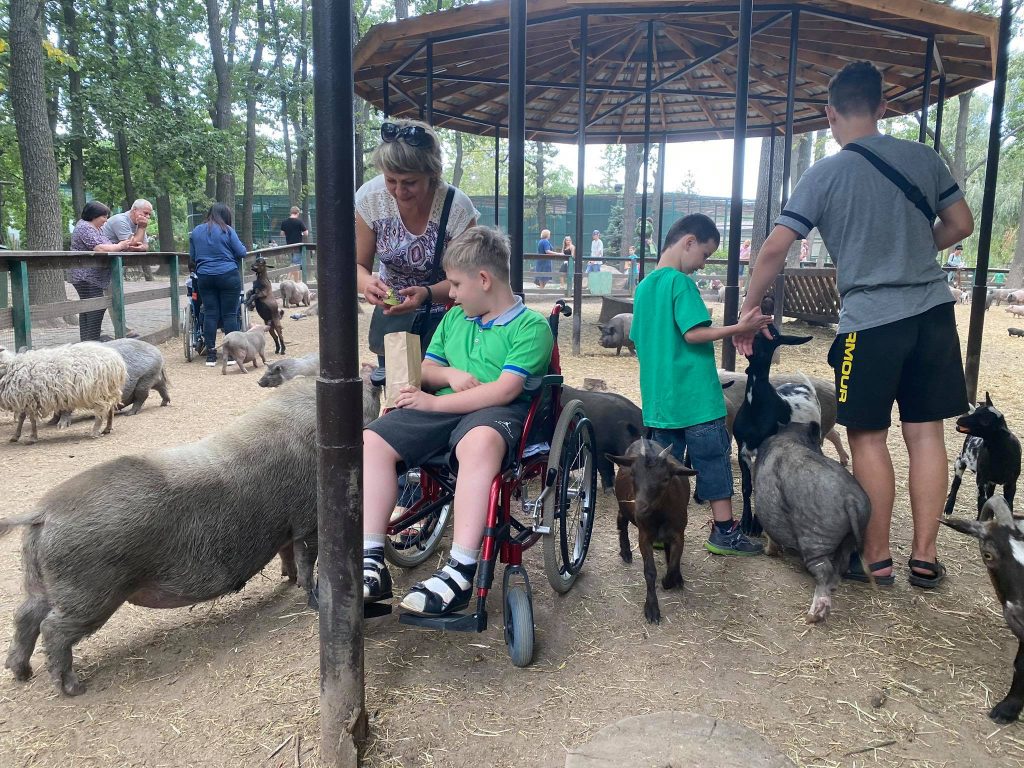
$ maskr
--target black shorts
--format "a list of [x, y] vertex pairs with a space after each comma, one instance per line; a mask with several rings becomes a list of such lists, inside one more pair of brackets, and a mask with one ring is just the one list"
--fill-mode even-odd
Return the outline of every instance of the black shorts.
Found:
[[837, 422], [849, 428], [868, 430], [880, 430], [890, 427], [893, 402], [898, 404], [902, 422], [919, 423], [942, 420], [968, 412], [968, 402], [953, 303], [945, 303], [912, 317], [869, 329], [838, 335], [829, 350], [828, 361], [835, 374], [837, 401]]
[[486, 408], [467, 414], [449, 414], [406, 409], [392, 410], [367, 425], [365, 429], [376, 433], [398, 453], [404, 466], [400, 471], [421, 466], [429, 459], [443, 451], [449, 452], [448, 460], [453, 470], [457, 470], [457, 461], [454, 450], [459, 441], [474, 427], [485, 426], [493, 428], [505, 441], [506, 453], [502, 469], [508, 468], [514, 457], [530, 405], [528, 401]]

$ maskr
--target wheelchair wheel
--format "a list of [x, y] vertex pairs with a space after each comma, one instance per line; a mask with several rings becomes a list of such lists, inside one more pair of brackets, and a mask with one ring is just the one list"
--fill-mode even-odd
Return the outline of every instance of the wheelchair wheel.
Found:
[[192, 345], [193, 339], [193, 317], [191, 311], [186, 310], [184, 318], [182, 321], [181, 333], [183, 342], [184, 354], [186, 362], [191, 362], [193, 358], [193, 349]]
[[555, 429], [548, 461], [548, 470], [556, 469], [555, 489], [545, 500], [544, 523], [551, 532], [544, 537], [544, 553], [545, 571], [552, 588], [559, 593], [566, 593], [575, 582], [587, 554], [593, 529], [596, 504], [595, 440], [592, 425], [586, 417], [580, 401], [574, 400], [564, 405]]
[[[414, 525], [393, 535], [387, 536], [385, 540], [385, 556], [387, 560], [398, 567], [411, 568], [419, 565], [433, 555], [451, 523], [451, 503], [442, 507]], [[407, 472], [399, 482], [400, 491], [396, 507], [411, 508], [421, 497], [420, 470], [414, 469]]]
[[532, 605], [527, 591], [520, 584], [512, 587], [504, 595], [504, 606], [505, 640], [513, 664], [517, 667], [526, 667], [533, 661], [535, 634]]

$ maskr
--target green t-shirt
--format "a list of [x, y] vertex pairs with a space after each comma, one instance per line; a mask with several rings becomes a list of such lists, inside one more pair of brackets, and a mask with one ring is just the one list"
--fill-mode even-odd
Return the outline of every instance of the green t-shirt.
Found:
[[678, 429], [715, 420], [726, 415], [725, 403], [717, 373], [713, 341], [691, 345], [684, 338], [684, 334], [694, 327], [711, 325], [711, 318], [695, 283], [688, 275], [671, 268], [658, 268], [645, 278], [636, 289], [631, 334], [639, 361], [643, 417], [645, 425], [653, 428]]
[[[479, 318], [467, 318], [461, 306], [457, 306], [448, 311], [434, 334], [425, 356], [438, 364], [470, 373], [481, 383], [495, 382], [505, 370], [523, 377], [545, 374], [548, 369], [554, 342], [548, 322], [539, 312], [528, 309], [520, 298], [512, 307], [487, 323], [481, 323]], [[441, 396], [453, 393], [451, 387], [445, 387], [434, 394]], [[531, 396], [524, 394], [518, 399], [529, 400]]]

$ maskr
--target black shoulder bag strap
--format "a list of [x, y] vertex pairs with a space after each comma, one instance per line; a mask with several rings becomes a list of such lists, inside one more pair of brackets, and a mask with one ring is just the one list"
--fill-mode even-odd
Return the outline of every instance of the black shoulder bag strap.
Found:
[[455, 194], [455, 186], [449, 185], [447, 191], [442, 210], [439, 222], [438, 237], [435, 247], [433, 268], [430, 277], [430, 285], [436, 284], [440, 279], [440, 275], [442, 271], [442, 264], [447, 232], [447, 226]]
[[895, 168], [869, 149], [854, 143], [847, 143], [842, 149], [855, 152], [864, 158], [898, 188], [905, 196], [926, 218], [930, 225], [934, 223], [936, 216], [922, 190], [914, 184]]

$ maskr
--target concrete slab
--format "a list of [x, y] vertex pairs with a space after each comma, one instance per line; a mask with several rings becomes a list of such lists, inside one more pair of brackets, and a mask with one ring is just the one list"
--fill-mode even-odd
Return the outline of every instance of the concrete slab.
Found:
[[794, 768], [794, 764], [772, 746], [759, 734], [743, 726], [698, 714], [682, 712], [665, 712], [626, 718], [602, 729], [587, 743], [570, 751], [565, 762], [566, 768], [722, 768]]

